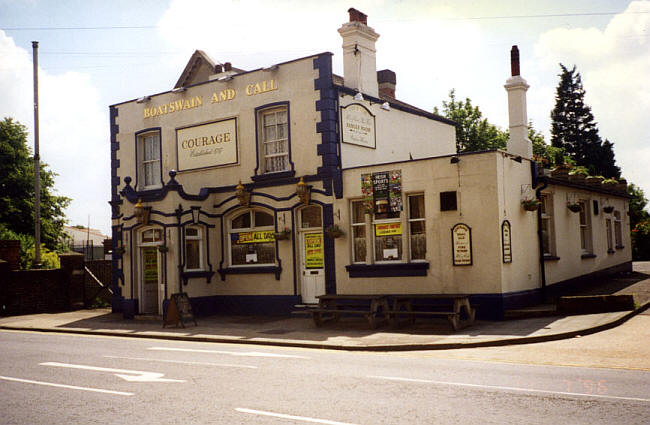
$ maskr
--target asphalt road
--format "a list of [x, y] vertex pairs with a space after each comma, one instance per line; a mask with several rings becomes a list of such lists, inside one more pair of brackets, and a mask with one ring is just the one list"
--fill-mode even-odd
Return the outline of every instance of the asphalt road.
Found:
[[0, 331], [0, 424], [296, 424], [311, 423], [334, 424], [505, 424], [648, 424], [650, 417], [650, 371], [637, 370], [522, 364], [384, 353], [354, 353], [320, 350], [183, 342]]

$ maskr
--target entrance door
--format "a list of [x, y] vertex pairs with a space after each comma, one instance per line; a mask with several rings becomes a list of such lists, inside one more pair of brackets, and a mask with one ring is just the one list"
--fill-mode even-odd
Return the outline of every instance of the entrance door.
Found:
[[141, 249], [142, 255], [142, 280], [143, 284], [142, 289], [141, 308], [141, 313], [146, 314], [158, 314], [158, 306], [159, 302], [158, 297], [159, 272], [158, 261], [158, 254], [157, 249], [154, 245], [153, 247], [144, 247]]
[[301, 289], [302, 301], [306, 303], [317, 303], [316, 295], [325, 294], [324, 256], [324, 243], [322, 230], [313, 232], [305, 232], [301, 234], [302, 267], [302, 280]]

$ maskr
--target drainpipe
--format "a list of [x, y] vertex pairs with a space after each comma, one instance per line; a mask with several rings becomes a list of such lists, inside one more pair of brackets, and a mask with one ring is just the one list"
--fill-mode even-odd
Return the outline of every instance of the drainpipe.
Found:
[[[544, 254], [542, 232], [542, 214], [541, 207], [538, 207], [537, 212], [537, 231], [538, 239], [539, 257], [541, 273], [541, 286], [542, 298], [545, 302], [546, 298], [546, 284], [545, 267]], [[536, 189], [536, 195], [537, 199], [541, 201], [541, 191], [548, 187], [548, 182], [543, 179], [542, 186]]]

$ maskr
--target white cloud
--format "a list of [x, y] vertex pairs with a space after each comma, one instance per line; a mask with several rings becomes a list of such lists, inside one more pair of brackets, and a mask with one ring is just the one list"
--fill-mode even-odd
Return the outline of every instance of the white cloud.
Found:
[[650, 121], [648, 117], [650, 109], [650, 26], [650, 1], [636, 1], [630, 3], [624, 13], [615, 15], [603, 31], [594, 28], [554, 29], [541, 35], [536, 46], [536, 55], [540, 69], [554, 75], [559, 72], [558, 62], [570, 68], [575, 64], [582, 77], [586, 92], [585, 101], [591, 106], [602, 137], [614, 142], [617, 161], [627, 179], [643, 187], [646, 194], [650, 193], [650, 175], [645, 164], [650, 163], [650, 151], [648, 147], [650, 135]]
[[[65, 213], [71, 224], [87, 224], [89, 215], [91, 227], [98, 228], [110, 235], [110, 208], [107, 203], [110, 198], [110, 153], [108, 137], [108, 115], [100, 100], [99, 92], [87, 74], [72, 72], [54, 75], [39, 69], [39, 141], [41, 161], [49, 164], [50, 169], [59, 174], [55, 181], [55, 187], [60, 194], [74, 199]], [[0, 104], [0, 117], [11, 117], [28, 127], [30, 146], [33, 150], [33, 67], [31, 53], [15, 45], [13, 40], [0, 30], [0, 55], [3, 59], [0, 63], [0, 90], [3, 94]]]

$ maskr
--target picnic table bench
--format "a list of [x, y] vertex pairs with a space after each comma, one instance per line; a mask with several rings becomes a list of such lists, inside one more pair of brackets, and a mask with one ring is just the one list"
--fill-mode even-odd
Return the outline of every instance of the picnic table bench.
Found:
[[[475, 317], [476, 309], [470, 305], [469, 299], [469, 295], [463, 294], [404, 294], [402, 295], [390, 295], [393, 302], [392, 309], [388, 312], [394, 324], [398, 326], [405, 321], [400, 318], [407, 315], [406, 322], [413, 324], [416, 316], [442, 317], [446, 317], [450, 323], [454, 331], [467, 327], [474, 323]], [[430, 309], [424, 310], [413, 309], [420, 306], [417, 302], [422, 300], [429, 301], [449, 301], [453, 302], [452, 312], [448, 310], [442, 311]], [[430, 304], [426, 307], [432, 307]], [[441, 307], [437, 305], [434, 307]]]
[[369, 294], [369, 295], [355, 294], [349, 295], [323, 295], [317, 296], [318, 302], [318, 307], [306, 310], [311, 314], [315, 324], [320, 327], [327, 321], [338, 321], [341, 316], [346, 315], [361, 315], [365, 317], [373, 329], [383, 322], [389, 319], [388, 313], [389, 309], [388, 298], [384, 295]]

